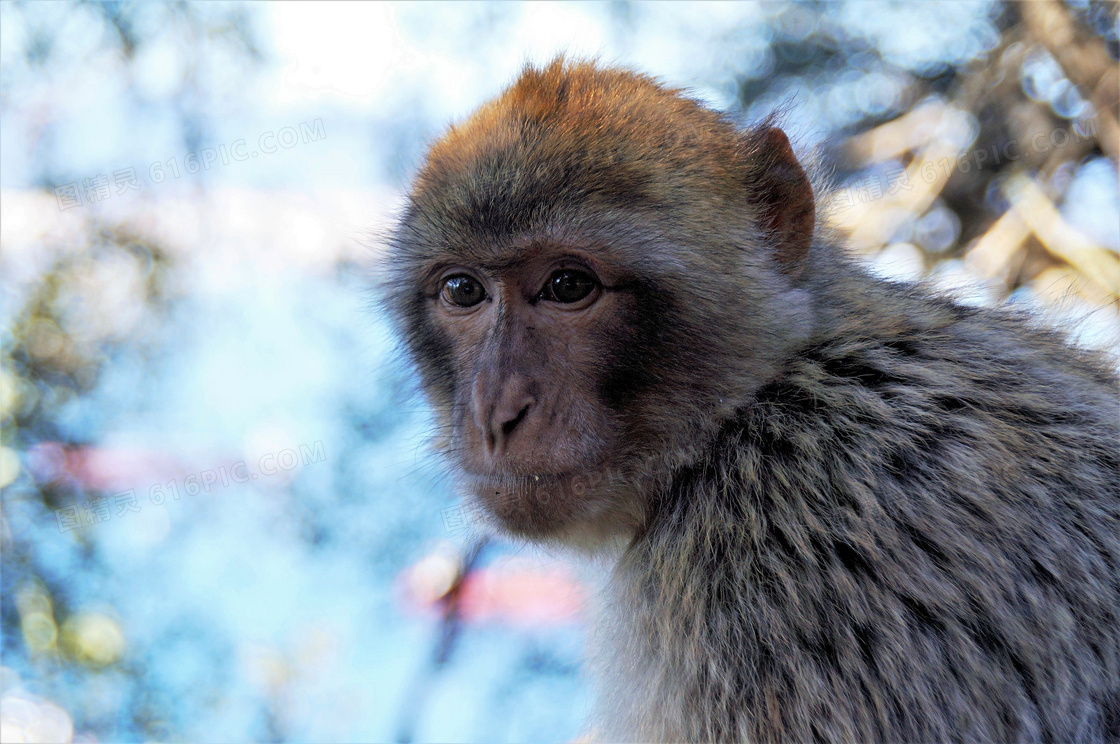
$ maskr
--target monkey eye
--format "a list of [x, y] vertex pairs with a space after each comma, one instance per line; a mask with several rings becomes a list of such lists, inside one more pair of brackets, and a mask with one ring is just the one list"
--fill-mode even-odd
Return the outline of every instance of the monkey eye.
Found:
[[480, 303], [486, 298], [486, 293], [481, 283], [469, 275], [456, 275], [446, 279], [441, 291], [441, 295], [447, 302], [460, 307], [471, 307]]
[[562, 269], [554, 272], [550, 277], [539, 298], [566, 304], [576, 303], [590, 295], [598, 287], [598, 281], [592, 276], [585, 272], [573, 269]]

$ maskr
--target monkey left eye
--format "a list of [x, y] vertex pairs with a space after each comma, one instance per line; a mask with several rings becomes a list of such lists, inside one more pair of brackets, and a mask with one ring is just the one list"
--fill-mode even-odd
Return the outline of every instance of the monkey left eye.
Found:
[[584, 299], [598, 287], [598, 281], [592, 276], [585, 272], [571, 269], [564, 269], [553, 272], [539, 298], [566, 304], [576, 303]]

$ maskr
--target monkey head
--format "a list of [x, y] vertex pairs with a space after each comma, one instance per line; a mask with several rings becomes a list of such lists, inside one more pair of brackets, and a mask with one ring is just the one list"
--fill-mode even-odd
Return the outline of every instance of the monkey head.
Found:
[[444, 433], [441, 449], [466, 479], [467, 487], [507, 531], [538, 539], [627, 534], [641, 527], [661, 477], [693, 462], [729, 416], [777, 371], [786, 350], [808, 332], [809, 307], [797, 281], [809, 252], [815, 219], [812, 190], [783, 133], [770, 125], [741, 133], [724, 117], [642, 75], [559, 60], [542, 69], [527, 68], [510, 88], [434, 143], [417, 177], [388, 252], [388, 306]]

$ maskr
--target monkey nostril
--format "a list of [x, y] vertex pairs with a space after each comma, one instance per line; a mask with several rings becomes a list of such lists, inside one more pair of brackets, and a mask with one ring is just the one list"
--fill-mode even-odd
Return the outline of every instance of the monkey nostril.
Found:
[[531, 405], [527, 404], [519, 411], [515, 417], [502, 424], [501, 429], [504, 437], [508, 437], [526, 416]]
[[486, 389], [493, 386], [493, 381], [489, 384], [481, 384], [476, 381], [476, 397], [472, 405], [472, 413], [481, 435], [486, 454], [491, 457], [504, 455], [510, 437], [519, 426], [524, 426], [525, 420], [533, 418], [532, 411], [537, 402], [535, 397], [528, 391], [529, 382], [520, 376], [514, 375], [507, 381], [501, 382], [495, 396]]

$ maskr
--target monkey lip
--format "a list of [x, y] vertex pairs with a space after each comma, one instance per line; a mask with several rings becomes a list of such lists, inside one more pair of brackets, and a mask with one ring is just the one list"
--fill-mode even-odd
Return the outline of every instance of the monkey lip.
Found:
[[558, 484], [580, 478], [590, 477], [608, 467], [606, 461], [558, 471], [532, 471], [509, 468], [494, 468], [486, 470], [464, 469], [465, 474], [475, 486], [525, 486]]
[[466, 474], [471, 481], [477, 484], [504, 484], [549, 483], [556, 482], [568, 477], [576, 476], [583, 472], [583, 469], [561, 472], [536, 472], [532, 473], [524, 472], [493, 470], [485, 472], [479, 472], [467, 471]]
[[461, 469], [470, 480], [477, 482], [484, 482], [516, 484], [557, 482], [561, 480], [595, 472], [607, 464], [603, 462], [591, 462], [587, 463], [555, 461], [551, 462], [544, 461], [528, 462], [511, 458], [496, 458], [490, 462], [469, 459], [460, 462]]

